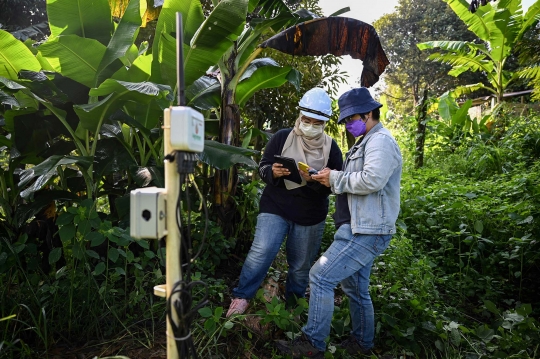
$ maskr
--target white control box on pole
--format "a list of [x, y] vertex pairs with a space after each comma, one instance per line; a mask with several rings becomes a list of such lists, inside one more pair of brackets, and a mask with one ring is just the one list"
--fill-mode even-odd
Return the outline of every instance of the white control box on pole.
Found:
[[204, 118], [201, 113], [187, 106], [174, 106], [164, 110], [164, 117], [170, 116], [170, 142], [171, 146], [174, 150], [190, 152], [201, 152], [204, 148]]
[[167, 234], [166, 221], [166, 194], [164, 188], [151, 187], [147, 188], [141, 188], [131, 191], [130, 196], [130, 236], [136, 238], [159, 239], [163, 237]]

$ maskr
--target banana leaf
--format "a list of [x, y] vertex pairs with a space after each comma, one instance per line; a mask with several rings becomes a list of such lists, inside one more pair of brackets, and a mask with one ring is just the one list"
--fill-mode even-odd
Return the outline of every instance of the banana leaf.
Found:
[[129, 68], [125, 67], [120, 68], [114, 75], [113, 73], [112, 79], [129, 82], [142, 82], [150, 80], [151, 71], [151, 67], [153, 58], [152, 53], [148, 55], [144, 55], [138, 56]]
[[319, 56], [330, 54], [337, 56], [348, 55], [355, 59], [363, 60], [363, 68], [360, 81], [362, 86], [369, 87], [376, 83], [389, 62], [383, 49], [376, 31], [371, 25], [355, 19], [343, 17], [329, 17], [304, 22], [286, 29], [259, 45], [262, 49], [269, 47], [294, 56]]
[[20, 107], [20, 105], [16, 98], [7, 93], [0, 90], [0, 105], [7, 105], [16, 107]]
[[1, 76], [0, 77], [0, 84], [2, 84], [6, 89], [13, 90], [18, 90], [26, 88], [18, 83]]
[[[274, 88], [282, 85], [288, 81], [291, 72], [298, 72], [297, 70], [289, 66], [280, 67], [268, 66], [264, 66], [256, 70], [251, 77], [239, 83], [236, 90], [236, 103], [240, 106], [244, 106], [247, 101], [254, 95], [256, 91], [267, 88]], [[295, 75], [290, 77], [297, 80], [299, 75]]]
[[28, 89], [41, 98], [51, 103], [56, 106], [60, 106], [66, 103], [69, 99], [67, 95], [61, 90], [56, 86], [56, 84], [47, 77], [44, 72], [22, 71], [19, 74], [20, 79], [29, 80], [24, 83]]
[[108, 79], [96, 89], [92, 89], [90, 92], [90, 96], [105, 96], [111, 94], [120, 95], [128, 94], [133, 99], [139, 101], [150, 101], [152, 97], [164, 98], [169, 101], [172, 101], [172, 92], [170, 87], [165, 85], [157, 84], [150, 82], [143, 82], [135, 83], [131, 82], [119, 81], [112, 79]]
[[[140, 125], [134, 127], [138, 128], [142, 127], [147, 130], [151, 130], [156, 128], [159, 124], [160, 120], [163, 116], [163, 109], [160, 105], [156, 100], [152, 100], [145, 106], [140, 106], [140, 103], [133, 101], [129, 101], [123, 104], [123, 108], [126, 113], [133, 118]], [[150, 131], [149, 131], [148, 135], [151, 135]]]
[[23, 42], [28, 39], [32, 39], [38, 41], [44, 38], [50, 34], [49, 24], [47, 22], [43, 22], [28, 27], [26, 28], [11, 32], [12, 35], [17, 39]]
[[[136, 166], [137, 163], [132, 154], [122, 143], [122, 139], [119, 135], [114, 137], [102, 138], [98, 143], [94, 159], [94, 164], [95, 178], [99, 178], [104, 175], [116, 173], [124, 171], [128, 169], [132, 166]], [[101, 133], [104, 133], [103, 128]], [[113, 132], [108, 134], [111, 135]]]
[[[161, 34], [163, 33], [169, 35], [176, 32], [176, 13], [179, 12], [182, 14], [184, 44], [189, 44], [192, 38], [205, 19], [201, 4], [199, 0], [184, 0], [180, 1], [172, 0], [166, 0], [163, 4], [156, 27], [152, 49], [152, 54], [158, 54], [160, 50]], [[155, 56], [152, 66], [152, 80], [156, 82], [166, 82], [161, 74], [160, 64], [163, 63]], [[175, 56], [166, 60], [172, 64], [176, 64], [176, 54]]]
[[[210, 67], [218, 63], [221, 58], [226, 52], [232, 48], [234, 42], [243, 31], [245, 24], [245, 15], [247, 11], [247, 0], [222, 0], [214, 9], [194, 34], [189, 47], [184, 46], [184, 71], [185, 85], [188, 86], [201, 76], [203, 76]], [[159, 63], [176, 64], [176, 45], [171, 43], [168, 47], [168, 51], [163, 53]], [[154, 65], [152, 71], [152, 78], [154, 78]]]
[[250, 168], [255, 168], [259, 165], [250, 157], [259, 154], [259, 151], [250, 150], [244, 148], [231, 146], [214, 141], [205, 140], [204, 151], [198, 155], [200, 160], [205, 163], [220, 170], [228, 169], [229, 168], [236, 164], [243, 164]]
[[96, 40], [75, 35], [66, 35], [57, 37], [50, 39], [39, 47], [39, 51], [43, 57], [54, 70], [64, 76], [72, 79], [85, 85], [90, 88], [94, 87], [98, 67], [106, 51], [106, 47]]
[[149, 82], [133, 83], [108, 79], [97, 88], [90, 91], [90, 96], [107, 96], [94, 104], [78, 105], [74, 106], [75, 111], [78, 115], [81, 121], [81, 126], [86, 129], [94, 132], [98, 131], [104, 120], [119, 109], [125, 103], [129, 101], [139, 103], [139, 108], [142, 103], [146, 104], [150, 103], [153, 99], [164, 99], [167, 101], [172, 101], [171, 89], [167, 85], [156, 84]]
[[76, 35], [83, 38], [95, 39], [104, 45], [108, 44], [111, 38], [114, 28], [112, 20], [111, 11], [108, 0], [47, 0], [47, 13], [52, 36], [55, 37], [62, 35]]
[[196, 80], [192, 85], [187, 88], [186, 93], [186, 97], [188, 101], [188, 105], [195, 107], [201, 110], [208, 110], [221, 107], [221, 84], [216, 78], [205, 75]]
[[40, 71], [41, 69], [41, 65], [34, 55], [22, 42], [18, 40], [11, 34], [0, 29], [0, 76], [13, 80], [18, 80], [18, 74], [21, 70]]
[[252, 61], [242, 75], [239, 80], [240, 82], [247, 78], [251, 77], [252, 74], [258, 69], [265, 66], [271, 66], [278, 67], [280, 66], [276, 61], [271, 58], [259, 58], [261, 59], [256, 59]]
[[130, 0], [128, 5], [107, 47], [104, 55], [97, 69], [97, 73], [96, 86], [99, 86], [106, 78], [110, 77], [111, 74], [104, 70], [112, 64], [116, 60], [124, 56], [132, 46], [139, 29], [142, 23], [141, 12], [146, 11], [146, 0]]
[[30, 186], [21, 192], [21, 197], [26, 199], [30, 197], [31, 194], [43, 188], [53, 177], [57, 175], [57, 166], [76, 165], [85, 170], [87, 170], [92, 164], [92, 157], [74, 156], [62, 156], [54, 155], [37, 165], [21, 172], [18, 187], [22, 188], [33, 180], [35, 180]]

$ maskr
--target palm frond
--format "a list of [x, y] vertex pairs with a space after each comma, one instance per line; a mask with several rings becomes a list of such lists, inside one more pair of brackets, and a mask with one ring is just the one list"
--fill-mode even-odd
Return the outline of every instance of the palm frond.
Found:
[[487, 73], [491, 73], [493, 70], [493, 62], [486, 60], [486, 55], [477, 55], [457, 53], [450, 53], [444, 54], [438, 53], [434, 53], [428, 57], [428, 59], [439, 63], [448, 64], [454, 67], [459, 67], [460, 69], [456, 71], [457, 75], [456, 76], [463, 72], [468, 70], [473, 72], [480, 71], [484, 71]]
[[475, 83], [477, 84], [473, 84], [461, 86], [456, 87], [456, 88], [449, 92], [450, 93], [452, 97], [457, 98], [462, 97], [460, 96], [468, 95], [472, 93], [481, 89], [485, 89], [490, 91], [494, 93], [496, 93], [496, 91], [490, 87], [487, 86], [481, 83]]
[[537, 66], [531, 66], [524, 69], [518, 72], [517, 74], [519, 78], [529, 79], [536, 80], [540, 80], [540, 65], [535, 65]]

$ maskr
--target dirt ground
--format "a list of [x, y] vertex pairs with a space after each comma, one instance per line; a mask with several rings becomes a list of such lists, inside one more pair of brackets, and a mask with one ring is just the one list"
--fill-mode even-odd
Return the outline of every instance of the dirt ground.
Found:
[[142, 343], [131, 338], [127, 338], [124, 340], [117, 340], [113, 342], [96, 344], [90, 343], [86, 346], [78, 348], [62, 347], [58, 347], [52, 350], [49, 354], [49, 358], [54, 359], [100, 359], [109, 357], [117, 359], [123, 358], [136, 359], [167, 359], [166, 344], [166, 338], [164, 330], [162, 333], [157, 333], [152, 343]]

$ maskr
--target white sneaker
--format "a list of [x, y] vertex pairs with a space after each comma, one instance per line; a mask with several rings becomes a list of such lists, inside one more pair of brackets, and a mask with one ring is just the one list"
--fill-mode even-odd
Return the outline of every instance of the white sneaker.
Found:
[[231, 303], [228, 311], [226, 315], [227, 318], [234, 314], [243, 314], [247, 308], [249, 303], [246, 299], [240, 298], [234, 298]]

